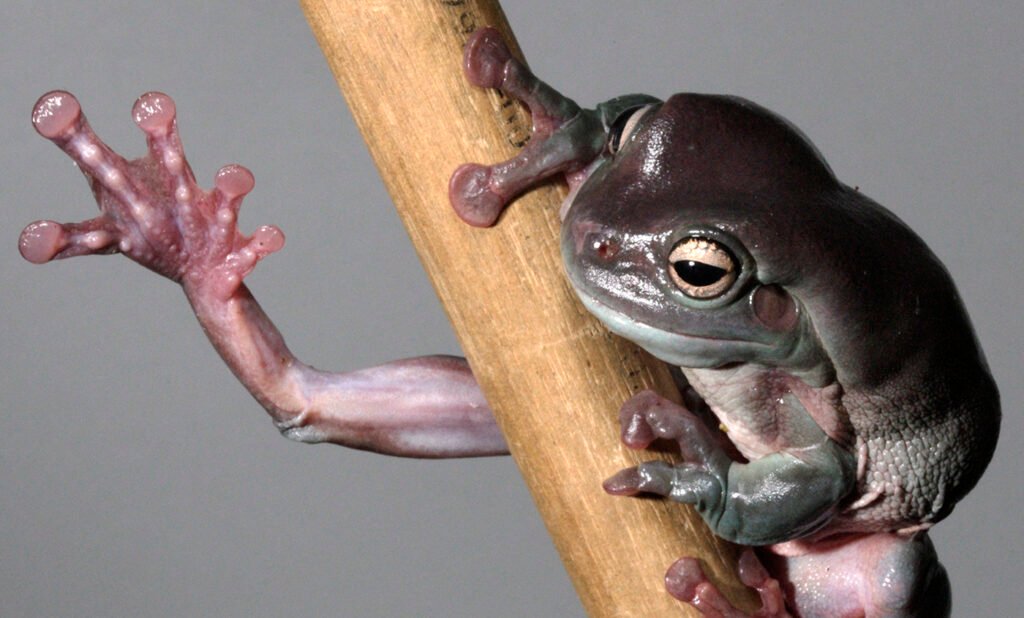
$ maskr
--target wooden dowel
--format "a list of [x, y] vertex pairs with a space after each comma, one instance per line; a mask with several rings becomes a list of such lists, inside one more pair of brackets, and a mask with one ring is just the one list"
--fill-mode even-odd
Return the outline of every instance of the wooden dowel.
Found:
[[443, 304], [587, 612], [592, 616], [669, 616], [682, 614], [685, 607], [664, 593], [662, 576], [668, 565], [683, 555], [699, 556], [724, 593], [746, 607], [754, 607], [753, 596], [735, 580], [735, 549], [715, 538], [691, 509], [665, 501], [616, 498], [604, 494], [600, 481], [652, 454], [636, 454], [619, 445], [616, 411], [629, 395], [647, 386], [679, 396], [665, 367], [631, 344], [611, 335], [580, 306], [564, 277], [558, 249], [559, 223], [556, 213], [565, 189], [549, 185], [520, 198], [493, 229], [473, 229], [458, 220], [447, 202], [447, 180], [460, 162], [493, 162], [511, 157], [530, 131], [527, 113], [497, 93], [472, 88], [461, 75], [462, 48], [469, 34], [485, 24], [499, 28], [517, 54], [518, 50], [502, 11], [495, 0], [301, 0], [305, 12], [411, 238]]

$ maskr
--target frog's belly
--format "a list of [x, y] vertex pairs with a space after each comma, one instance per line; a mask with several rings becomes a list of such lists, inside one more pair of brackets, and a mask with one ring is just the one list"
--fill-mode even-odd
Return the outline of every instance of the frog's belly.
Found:
[[785, 372], [750, 366], [741, 366], [733, 369], [681, 369], [693, 389], [699, 394], [718, 420], [729, 439], [743, 456], [751, 460], [792, 448], [798, 448], [818, 443], [828, 437], [844, 445], [852, 434], [846, 427], [846, 420], [838, 418], [835, 411], [839, 388], [814, 389]]

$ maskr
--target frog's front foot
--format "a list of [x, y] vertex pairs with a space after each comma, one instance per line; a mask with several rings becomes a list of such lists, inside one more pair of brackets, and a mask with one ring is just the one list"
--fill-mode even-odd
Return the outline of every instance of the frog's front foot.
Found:
[[147, 137], [148, 152], [138, 159], [126, 160], [107, 146], [91, 129], [76, 98], [68, 92], [54, 91], [42, 96], [33, 108], [32, 121], [36, 130], [67, 153], [87, 177], [100, 210], [100, 215], [82, 222], [62, 223], [42, 219], [27, 226], [20, 236], [19, 249], [24, 258], [35, 263], [82, 255], [118, 252], [176, 282], [199, 287], [223, 299], [235, 291], [257, 261], [283, 246], [284, 236], [277, 227], [262, 226], [250, 238], [241, 234], [236, 227], [238, 209], [245, 195], [254, 187], [253, 175], [241, 165], [228, 165], [217, 171], [212, 192], [199, 188], [185, 157], [177, 130], [174, 100], [164, 94], [152, 91], [139, 97], [132, 109], [133, 119]]
[[[728, 475], [732, 460], [703, 421], [683, 406], [663, 398], [652, 391], [643, 391], [623, 404], [619, 415], [622, 443], [633, 449], [645, 449], [658, 439], [672, 440], [678, 444], [684, 463], [675, 465], [662, 461], [651, 461], [621, 471], [605, 482], [605, 490], [615, 495], [656, 494], [693, 505], [709, 523], [719, 521], [724, 510]], [[738, 618], [747, 615], [733, 606], [706, 577], [697, 560], [686, 557], [672, 564], [665, 577], [666, 588], [671, 595], [694, 606], [708, 616]], [[744, 584], [757, 590], [762, 599], [762, 608], [752, 616], [762, 618], [786, 618], [785, 599], [779, 585], [762, 566], [753, 551], [749, 549], [743, 553], [739, 562], [739, 577]]]
[[703, 422], [684, 407], [661, 397], [652, 391], [643, 391], [624, 403], [620, 411], [621, 436], [623, 443], [633, 449], [644, 449], [657, 439], [675, 440], [685, 462], [677, 465], [658, 460], [646, 462], [619, 472], [604, 483], [605, 490], [614, 495], [635, 495], [641, 493], [652, 493], [695, 505], [705, 518], [721, 509], [728, 470], [732, 462]]
[[760, 597], [762, 607], [750, 615], [736, 608], [732, 604], [705, 575], [697, 560], [693, 558], [682, 558], [671, 566], [665, 576], [666, 589], [674, 597], [692, 605], [704, 615], [716, 618], [744, 618], [748, 616], [755, 618], [789, 618], [790, 614], [786, 611], [784, 594], [778, 581], [773, 578], [759, 561], [753, 549], [747, 548], [741, 554], [738, 565], [739, 578], [743, 584], [756, 590]]

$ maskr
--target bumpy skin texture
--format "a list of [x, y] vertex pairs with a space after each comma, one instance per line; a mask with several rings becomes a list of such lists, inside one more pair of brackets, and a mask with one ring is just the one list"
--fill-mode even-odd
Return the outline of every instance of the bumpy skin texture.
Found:
[[[784, 119], [742, 98], [679, 93], [662, 102], [633, 94], [585, 111], [552, 91], [509, 54], [495, 31], [478, 31], [467, 49], [466, 74], [473, 83], [500, 87], [524, 100], [539, 118], [557, 101], [559, 123], [541, 122], [528, 148], [512, 161], [491, 166], [466, 166], [480, 182], [465, 184], [465, 172], [455, 174], [450, 187], [455, 210], [472, 224], [491, 224], [516, 191], [557, 173], [567, 174], [572, 194], [563, 209], [562, 250], [567, 273], [582, 302], [612, 330], [681, 369], [688, 391], [684, 407], [646, 391], [626, 402], [620, 414], [623, 442], [640, 450], [659, 438], [677, 442], [685, 463], [676, 467], [656, 461], [617, 473], [604, 486], [614, 495], [657, 494], [694, 505], [717, 535], [756, 547], [769, 572], [749, 550], [740, 562], [740, 578], [760, 592], [764, 606], [757, 616], [943, 616], [950, 612], [949, 582], [924, 531], [947, 515], [978, 480], [994, 449], [1000, 418], [998, 394], [949, 274], [922, 241], [889, 211], [837, 180], [814, 146]], [[668, 592], [713, 616], [742, 616], [719, 594], [693, 559], [683, 558], [665, 576]], [[711, 411], [719, 427], [705, 423], [701, 411]]]
[[[949, 583], [924, 530], [944, 517], [978, 479], [994, 449], [999, 421], [998, 396], [957, 294], [945, 270], [917, 237], [885, 209], [837, 181], [812, 145], [784, 120], [754, 104], [731, 97], [679, 94], [663, 103], [646, 95], [628, 95], [584, 110], [542, 82], [512, 57], [494, 30], [476, 33], [466, 49], [466, 77], [482, 87], [500, 87], [532, 107], [534, 138], [516, 159], [495, 165], [467, 164], [456, 171], [449, 185], [453, 208], [471, 225], [492, 225], [515, 194], [554, 174], [564, 174], [573, 190], [565, 205], [562, 244], [567, 272], [583, 303], [613, 330], [683, 370], [685, 406], [642, 392], [621, 408], [622, 439], [639, 450], [659, 439], [676, 442], [685, 460], [683, 465], [648, 464], [620, 472], [604, 485], [613, 494], [655, 493], [693, 504], [718, 535], [759, 548], [743, 553], [738, 573], [764, 600], [759, 616], [941, 616], [949, 613]], [[253, 175], [239, 165], [222, 167], [210, 192], [198, 187], [180, 144], [173, 101], [159, 92], [142, 95], [132, 115], [147, 137], [148, 153], [134, 161], [121, 158], [94, 135], [73, 95], [58, 91], [43, 96], [33, 109], [32, 124], [80, 165], [96, 198], [101, 215], [80, 223], [35, 222], [23, 230], [18, 247], [29, 262], [117, 252], [181, 285], [210, 341], [285, 436], [415, 458], [504, 454], [505, 444], [464, 359], [445, 357], [411, 359], [344, 374], [320, 371], [296, 359], [242, 281], [261, 259], [283, 246], [282, 232], [267, 226], [246, 237], [235, 226], [239, 204], [253, 186]], [[683, 558], [667, 570], [666, 590], [713, 616], [741, 616], [715, 589], [694, 559]]]

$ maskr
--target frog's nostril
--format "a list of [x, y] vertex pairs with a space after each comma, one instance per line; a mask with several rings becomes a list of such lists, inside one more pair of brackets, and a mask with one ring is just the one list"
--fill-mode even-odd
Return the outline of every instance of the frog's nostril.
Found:
[[605, 260], [610, 259], [616, 256], [620, 248], [620, 243], [614, 234], [606, 233], [599, 233], [591, 238], [589, 249], [598, 257]]
[[601, 260], [609, 260], [613, 258], [619, 253], [621, 246], [621, 241], [618, 235], [612, 230], [602, 225], [589, 221], [573, 221], [571, 230], [577, 255], [585, 254]]

